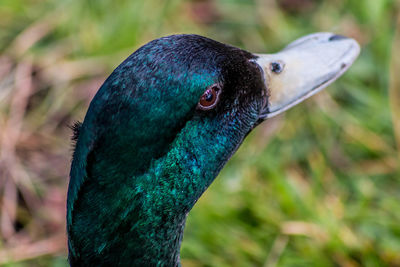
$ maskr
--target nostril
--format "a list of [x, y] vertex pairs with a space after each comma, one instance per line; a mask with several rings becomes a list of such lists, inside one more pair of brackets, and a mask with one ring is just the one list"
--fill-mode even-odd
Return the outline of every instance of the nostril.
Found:
[[348, 38], [342, 35], [333, 35], [327, 40], [332, 41], [336, 41], [345, 39], [349, 39]]
[[281, 73], [283, 71], [284, 65], [283, 63], [279, 61], [275, 61], [270, 64], [270, 67], [271, 71], [277, 74]]

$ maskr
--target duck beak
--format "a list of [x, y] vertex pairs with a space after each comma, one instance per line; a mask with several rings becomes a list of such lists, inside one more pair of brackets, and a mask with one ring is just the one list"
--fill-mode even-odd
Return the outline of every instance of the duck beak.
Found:
[[275, 54], [257, 54], [258, 58], [254, 60], [262, 69], [266, 86], [268, 93], [268, 103], [262, 111], [260, 115], [260, 119], [266, 119], [277, 115], [297, 104], [325, 88], [343, 74], [352, 64], [357, 57], [360, 51], [360, 47], [357, 42], [353, 39], [330, 33], [315, 33], [301, 38], [291, 43], [281, 51]]

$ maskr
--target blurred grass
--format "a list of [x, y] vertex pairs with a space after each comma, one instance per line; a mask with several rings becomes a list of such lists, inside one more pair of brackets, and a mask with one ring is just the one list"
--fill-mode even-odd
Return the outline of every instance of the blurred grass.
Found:
[[0, 8], [0, 266], [66, 266], [65, 203], [71, 152], [69, 123], [83, 118], [91, 98], [112, 69], [139, 46], [161, 36], [174, 33], [197, 33], [256, 52], [273, 52], [299, 36], [316, 31], [331, 31], [356, 38], [362, 44], [362, 53], [350, 71], [326, 90], [285, 114], [262, 125], [251, 134], [214, 183], [190, 213], [182, 247], [182, 266], [400, 266], [400, 76], [400, 2], [393, 0], [339, 0], [329, 1], [309, 0], [253, 1], [235, 0], [169, 0], [128, 1], [92, 0], [1, 0]]

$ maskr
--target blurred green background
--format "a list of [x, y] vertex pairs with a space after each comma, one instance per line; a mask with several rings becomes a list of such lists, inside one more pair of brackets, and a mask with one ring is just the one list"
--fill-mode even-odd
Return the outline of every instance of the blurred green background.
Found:
[[82, 120], [91, 99], [103, 81], [120, 62], [136, 49], [150, 40], [174, 33], [196, 33], [255, 52], [274, 52], [299, 36], [318, 31], [329, 31], [353, 37], [363, 46], [360, 57], [345, 75], [324, 91], [282, 115], [263, 124], [251, 134], [189, 215], [182, 247], [182, 264], [187, 267], [198, 266], [400, 266], [400, 1], [392, 0], [190, 0], [118, 0], [0, 0], [0, 266], [66, 266], [65, 205], [71, 150], [69, 126], [76, 120]]

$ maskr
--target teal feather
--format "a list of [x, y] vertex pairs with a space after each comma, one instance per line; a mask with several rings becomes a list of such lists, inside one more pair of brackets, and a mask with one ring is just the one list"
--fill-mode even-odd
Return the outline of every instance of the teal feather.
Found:
[[[67, 206], [67, 224], [70, 266], [178, 266], [180, 245], [187, 214], [239, 146], [245, 137], [259, 122], [259, 116], [265, 102], [266, 89], [259, 68], [250, 60], [256, 56], [244, 51], [195, 35], [176, 35], [155, 40], [139, 49], [124, 61], [110, 76], [101, 87], [91, 103], [85, 118], [79, 129], [71, 167]], [[201, 110], [197, 108], [200, 97], [209, 86], [217, 83], [222, 85], [221, 99], [213, 110]]]

